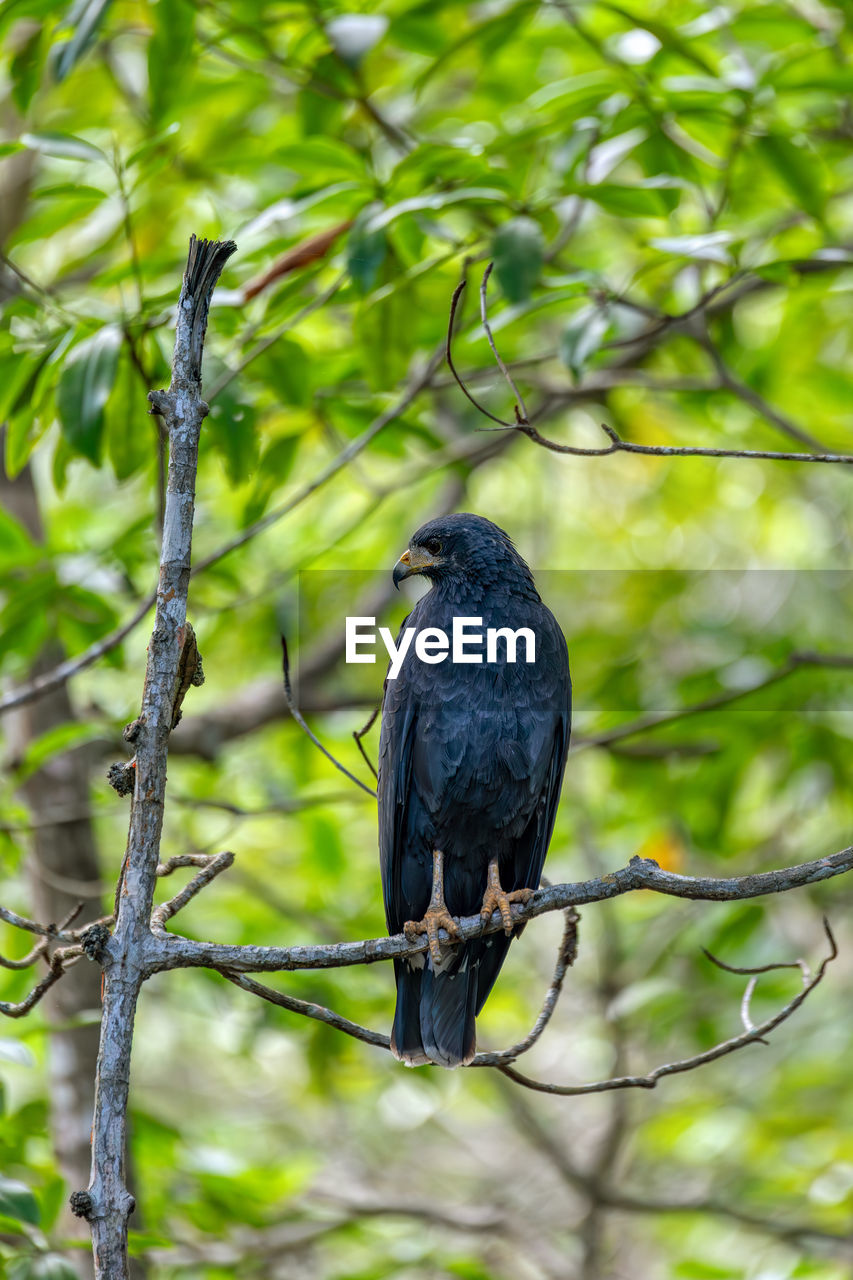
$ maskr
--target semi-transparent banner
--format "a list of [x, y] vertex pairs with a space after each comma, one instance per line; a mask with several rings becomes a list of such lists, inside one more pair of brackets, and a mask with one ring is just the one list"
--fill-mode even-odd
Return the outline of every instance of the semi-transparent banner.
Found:
[[[576, 722], [604, 729], [631, 716], [663, 714], [686, 703], [728, 692], [756, 690], [755, 697], [729, 703], [732, 715], [779, 714], [782, 710], [834, 723], [842, 733], [849, 733], [853, 694], [853, 573], [842, 571], [732, 570], [601, 570], [535, 571], [537, 589], [556, 617], [567, 639], [572, 669]], [[288, 634], [294, 690], [298, 702], [303, 679], [310, 684], [312, 705], [367, 708], [379, 702], [386, 673], [402, 662], [400, 630], [415, 602], [429, 587], [423, 577], [409, 579], [396, 591], [389, 564], [375, 570], [307, 570], [299, 574], [295, 592], [281, 602], [281, 615]], [[407, 659], [438, 662], [503, 660], [514, 646], [516, 661], [530, 660], [529, 637], [478, 634], [476, 613], [460, 609], [462, 635], [408, 637]]]

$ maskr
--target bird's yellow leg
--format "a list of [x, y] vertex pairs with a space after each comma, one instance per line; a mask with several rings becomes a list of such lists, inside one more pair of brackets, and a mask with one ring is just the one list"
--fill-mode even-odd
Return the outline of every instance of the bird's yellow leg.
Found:
[[447, 908], [444, 895], [443, 872], [444, 853], [439, 850], [433, 850], [433, 869], [432, 892], [430, 904], [422, 921], [407, 921], [403, 927], [404, 934], [411, 941], [423, 934], [427, 935], [430, 955], [435, 966], [439, 963], [441, 952], [439, 937], [439, 930], [443, 928], [451, 939], [456, 940], [460, 935], [458, 924]]
[[480, 913], [482, 919], [487, 920], [496, 909], [500, 912], [506, 934], [510, 935], [513, 928], [511, 904], [516, 902], [525, 903], [533, 896], [533, 890], [528, 888], [517, 889], [507, 892], [501, 887], [497, 857], [489, 862], [488, 868], [487, 885]]

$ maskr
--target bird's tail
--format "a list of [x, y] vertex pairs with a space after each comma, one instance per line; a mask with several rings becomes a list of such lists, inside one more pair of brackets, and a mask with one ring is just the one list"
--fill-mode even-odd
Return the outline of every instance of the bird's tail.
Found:
[[417, 963], [407, 960], [395, 961], [397, 1000], [391, 1043], [393, 1055], [411, 1067], [431, 1063], [448, 1068], [468, 1065], [476, 1052], [475, 1019], [489, 992], [506, 955], [510, 939], [498, 934], [464, 944], [447, 955], [435, 969], [428, 954], [414, 958]]

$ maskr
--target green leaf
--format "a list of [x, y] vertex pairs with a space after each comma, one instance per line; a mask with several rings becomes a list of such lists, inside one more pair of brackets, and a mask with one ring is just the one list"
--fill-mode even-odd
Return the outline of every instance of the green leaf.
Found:
[[10, 513], [0, 507], [0, 571], [6, 566], [20, 566], [39, 556], [41, 552], [32, 542], [24, 526]]
[[53, 758], [88, 741], [93, 741], [103, 737], [103, 730], [84, 722], [74, 722], [58, 725], [42, 734], [28, 745], [15, 770], [16, 777], [23, 782]]
[[577, 194], [596, 203], [608, 212], [621, 217], [650, 216], [664, 216], [673, 211], [679, 202], [681, 193], [680, 184], [670, 182], [665, 185], [661, 183], [628, 185], [609, 183], [582, 186], [577, 189]]
[[382, 212], [375, 215], [370, 221], [370, 230], [381, 230], [404, 214], [416, 212], [439, 211], [456, 204], [487, 202], [505, 205], [507, 198], [506, 193], [495, 188], [470, 187], [457, 189], [452, 191], [408, 198], [388, 207]]
[[17, 51], [10, 64], [10, 75], [12, 83], [12, 98], [19, 111], [24, 115], [40, 83], [45, 42], [45, 27], [38, 23]]
[[104, 410], [114, 385], [122, 336], [120, 329], [114, 325], [107, 325], [71, 350], [60, 376], [56, 393], [56, 403], [64, 438], [75, 453], [82, 455], [96, 466], [100, 464], [104, 417]]
[[274, 395], [279, 404], [307, 407], [311, 403], [313, 392], [315, 367], [307, 349], [294, 339], [284, 336], [277, 341], [272, 349], [253, 362], [253, 373]]
[[194, 51], [195, 6], [187, 0], [157, 0], [157, 4], [147, 6], [154, 20], [154, 30], [148, 45], [149, 100], [154, 121], [158, 123], [184, 90], [185, 73]]
[[608, 330], [609, 322], [606, 312], [596, 307], [589, 307], [580, 312], [564, 329], [559, 342], [560, 359], [572, 372], [575, 377], [579, 378], [586, 364], [598, 350]]
[[505, 296], [512, 303], [522, 302], [529, 296], [539, 277], [544, 257], [544, 238], [538, 223], [527, 217], [517, 217], [506, 223], [500, 228], [495, 236], [492, 247], [495, 273]]
[[810, 151], [796, 144], [788, 137], [779, 133], [769, 133], [756, 139], [756, 148], [795, 198], [802, 209], [820, 222], [823, 216], [825, 201], [822, 169]]
[[37, 1225], [39, 1221], [39, 1208], [34, 1194], [26, 1184], [6, 1177], [0, 1173], [0, 1213], [15, 1220]]
[[728, 264], [732, 260], [727, 247], [733, 239], [732, 233], [721, 231], [692, 235], [652, 238], [649, 242], [651, 246], [673, 256], [682, 256], [701, 261], [707, 261]]
[[232, 383], [219, 394], [211, 406], [209, 415], [205, 425], [205, 436], [213, 448], [223, 457], [227, 478], [235, 485], [245, 482], [256, 469], [258, 457], [258, 440], [255, 425], [255, 409], [243, 399]]
[[105, 410], [105, 429], [106, 451], [117, 479], [123, 481], [133, 475], [155, 457], [156, 435], [151, 425], [155, 420], [148, 417], [145, 395], [139, 376], [129, 357], [121, 359], [117, 376]]
[[73, 33], [70, 39], [54, 46], [51, 56], [51, 61], [55, 78], [59, 82], [63, 81], [94, 42], [104, 17], [113, 0], [78, 0], [72, 6], [67, 19], [67, 24], [73, 27]]
[[347, 269], [359, 292], [363, 294], [368, 293], [375, 283], [379, 270], [385, 258], [387, 249], [386, 236], [381, 228], [373, 229], [373, 224], [377, 217], [377, 210], [382, 207], [374, 204], [361, 211], [348, 234], [346, 248], [346, 257]]
[[109, 164], [107, 156], [96, 146], [83, 139], [73, 135], [56, 132], [47, 132], [31, 133], [21, 134], [21, 143], [27, 148], [52, 157], [85, 161], [102, 161]]
[[275, 158], [302, 177], [310, 180], [313, 185], [321, 185], [330, 179], [341, 178], [366, 180], [367, 176], [364, 159], [355, 149], [333, 138], [316, 137], [302, 142], [289, 144], [276, 150]]

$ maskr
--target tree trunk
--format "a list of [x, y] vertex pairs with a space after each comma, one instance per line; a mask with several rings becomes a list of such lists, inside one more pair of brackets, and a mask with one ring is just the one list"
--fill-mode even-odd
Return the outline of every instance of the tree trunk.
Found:
[[[53, 757], [22, 784], [21, 793], [29, 809], [31, 825], [27, 866], [33, 912], [40, 920], [55, 922], [63, 918], [80, 900], [85, 904], [77, 924], [102, 914], [103, 887], [99, 874], [98, 856], [90, 810], [88, 769], [85, 752], [72, 750]], [[57, 1165], [70, 1190], [85, 1186], [89, 1178], [91, 1129], [100, 1013], [100, 971], [94, 964], [80, 963], [52, 988], [43, 1002], [50, 1023], [49, 1080], [52, 1137]], [[46, 731], [75, 719], [67, 688], [62, 686], [11, 713], [6, 720], [8, 751], [13, 760], [21, 757], [31, 742]], [[36, 542], [44, 539], [35, 486], [28, 468], [12, 482], [0, 466], [0, 504], [19, 520]], [[58, 644], [51, 642], [34, 662], [31, 677], [52, 668], [63, 656]], [[68, 1235], [86, 1240], [88, 1226], [68, 1213], [60, 1228]], [[81, 1276], [89, 1280], [93, 1273], [89, 1253], [75, 1250], [73, 1262]]]

